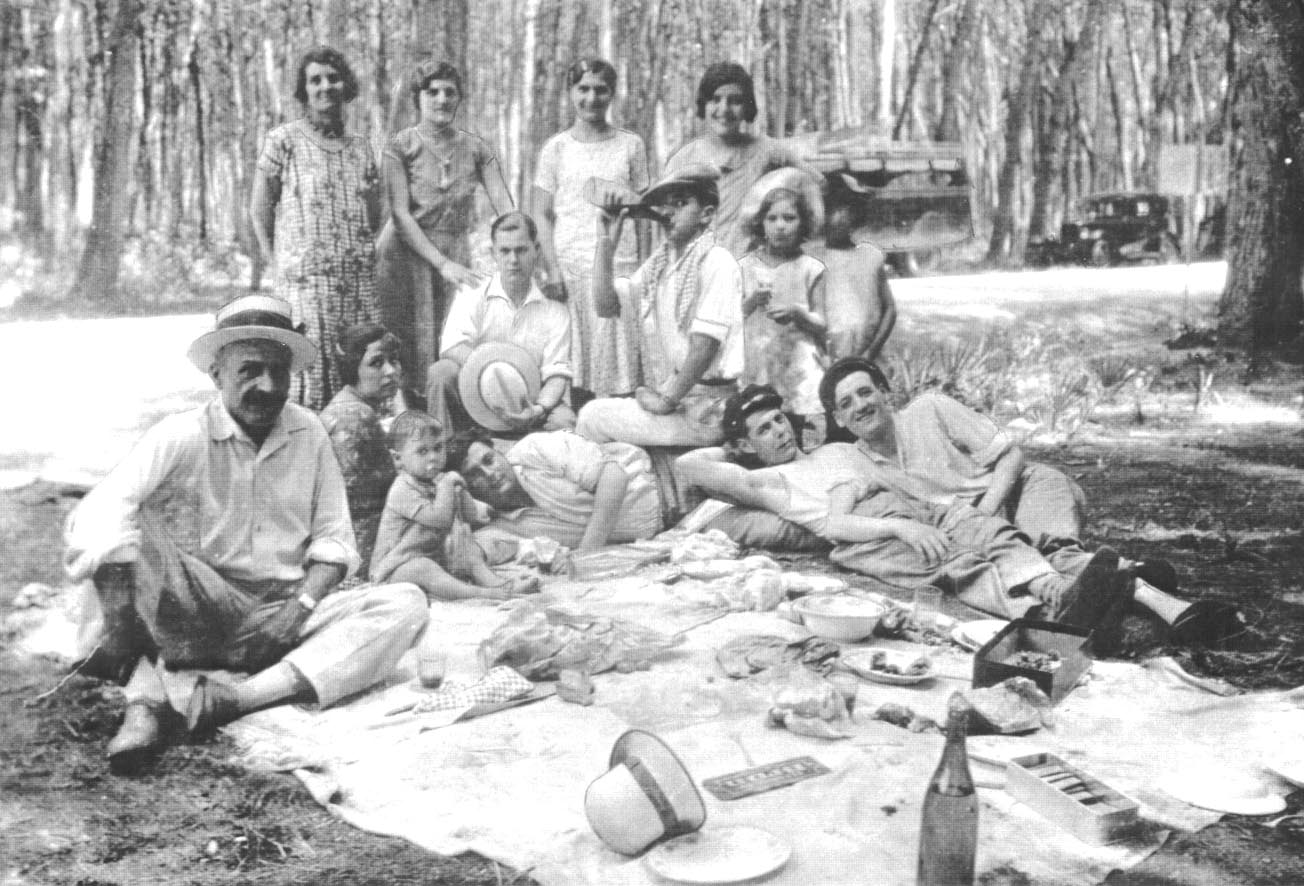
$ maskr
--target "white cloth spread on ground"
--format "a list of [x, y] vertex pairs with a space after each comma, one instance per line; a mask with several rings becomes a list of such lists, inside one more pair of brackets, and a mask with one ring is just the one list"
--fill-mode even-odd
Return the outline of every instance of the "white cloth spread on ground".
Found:
[[[458, 723], [452, 710], [418, 717], [384, 717], [384, 713], [415, 699], [414, 682], [395, 684], [336, 709], [316, 712], [287, 707], [254, 715], [230, 726], [251, 764], [296, 770], [321, 803], [360, 828], [404, 837], [439, 854], [477, 851], [551, 884], [646, 884], [655, 880], [641, 862], [615, 854], [597, 839], [582, 813], [585, 788], [605, 770], [613, 741], [628, 727], [654, 730], [680, 755], [698, 783], [707, 778], [800, 755], [811, 755], [832, 769], [832, 773], [739, 801], [721, 802], [703, 790], [708, 812], [705, 828], [744, 824], [766, 828], [793, 844], [793, 860], [769, 882], [777, 884], [837, 884], [861, 880], [869, 870], [878, 884], [913, 884], [921, 798], [940, 753], [941, 739], [869, 720], [870, 711], [891, 700], [941, 720], [949, 693], [968, 685], [973, 658], [955, 648], [932, 650], [939, 678], [915, 688], [862, 683], [850, 741], [820, 741], [763, 725], [769, 694], [759, 681], [729, 681], [714, 661], [715, 649], [739, 634], [764, 633], [800, 638], [806, 631], [769, 613], [738, 612], [710, 621], [719, 611], [677, 599], [661, 585], [635, 576], [594, 585], [567, 583], [549, 586], [547, 597], [571, 601], [586, 612], [623, 618], [666, 632], [688, 629], [685, 642], [644, 672], [597, 674], [597, 704], [587, 708], [551, 699]], [[1004, 758], [1046, 749], [1141, 803], [1143, 816], [1156, 823], [1139, 839], [1100, 848], [1084, 843], [999, 790], [982, 789], [978, 871], [1009, 864], [1042, 882], [1097, 883], [1113, 868], [1134, 865], [1159, 846], [1165, 826], [1197, 829], [1219, 817], [1169, 797], [1153, 786], [1174, 766], [1195, 759], [1250, 773], [1264, 752], [1304, 738], [1304, 690], [1220, 698], [1193, 686], [1172, 666], [1097, 662], [1088, 681], [1057, 706], [1055, 726], [1026, 737], [972, 738], [973, 751]], [[478, 676], [475, 647], [506, 615], [497, 607], [435, 603], [430, 627], [449, 650], [449, 678]], [[975, 775], [990, 779], [997, 773], [975, 762]], [[411, 655], [396, 679], [412, 677]]]

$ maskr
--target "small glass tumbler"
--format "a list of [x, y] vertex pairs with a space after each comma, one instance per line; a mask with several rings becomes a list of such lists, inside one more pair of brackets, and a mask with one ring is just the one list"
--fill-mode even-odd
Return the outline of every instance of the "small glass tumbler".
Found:
[[938, 619], [942, 598], [942, 592], [939, 588], [932, 586], [918, 587], [914, 592], [912, 616], [920, 630], [937, 630]]
[[424, 688], [433, 690], [439, 689], [444, 681], [447, 663], [447, 651], [440, 647], [424, 646], [418, 650], [417, 665], [417, 673], [419, 682]]

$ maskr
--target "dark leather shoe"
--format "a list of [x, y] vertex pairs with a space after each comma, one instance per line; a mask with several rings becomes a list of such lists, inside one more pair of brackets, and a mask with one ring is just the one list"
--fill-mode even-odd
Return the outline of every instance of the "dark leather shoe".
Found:
[[110, 771], [117, 775], [135, 775], [162, 750], [164, 743], [161, 709], [145, 703], [132, 703], [127, 706], [121, 726], [106, 748]]
[[1171, 626], [1169, 641], [1173, 645], [1200, 646], [1217, 648], [1226, 644], [1228, 640], [1243, 632], [1246, 626], [1244, 616], [1235, 605], [1225, 601], [1202, 599], [1194, 602], [1175, 619]]
[[187, 706], [186, 717], [186, 725], [192, 737], [199, 738], [210, 737], [218, 728], [239, 718], [243, 715], [237, 703], [234, 689], [227, 683], [211, 680], [201, 675], [197, 680], [195, 688]]
[[1110, 548], [1102, 547], [1094, 555], [1063, 596], [1060, 607], [1052, 620], [1092, 631], [1122, 597], [1131, 593], [1130, 582], [1126, 581], [1118, 568], [1118, 554]]

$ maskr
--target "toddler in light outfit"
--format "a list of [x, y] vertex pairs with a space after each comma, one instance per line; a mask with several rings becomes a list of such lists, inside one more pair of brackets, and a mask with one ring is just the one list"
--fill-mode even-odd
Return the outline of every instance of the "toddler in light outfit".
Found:
[[446, 444], [442, 426], [431, 414], [410, 410], [396, 417], [389, 433], [389, 446], [398, 472], [386, 498], [372, 559], [371, 578], [374, 582], [410, 582], [419, 586], [430, 599], [455, 600], [473, 598], [504, 599], [538, 590], [538, 577], [507, 578], [490, 569], [467, 524], [478, 521], [486, 507], [470, 497], [460, 473], [445, 470]]

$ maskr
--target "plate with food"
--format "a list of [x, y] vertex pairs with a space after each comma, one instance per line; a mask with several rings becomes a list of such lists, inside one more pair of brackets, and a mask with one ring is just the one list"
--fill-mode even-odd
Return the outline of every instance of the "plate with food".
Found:
[[933, 677], [932, 659], [925, 655], [913, 652], [874, 648], [869, 648], [842, 655], [840, 661], [857, 676], [873, 681], [893, 685], [913, 685]]
[[970, 651], [976, 651], [989, 641], [1010, 622], [1002, 619], [982, 619], [960, 623], [951, 631], [951, 639], [957, 644]]

